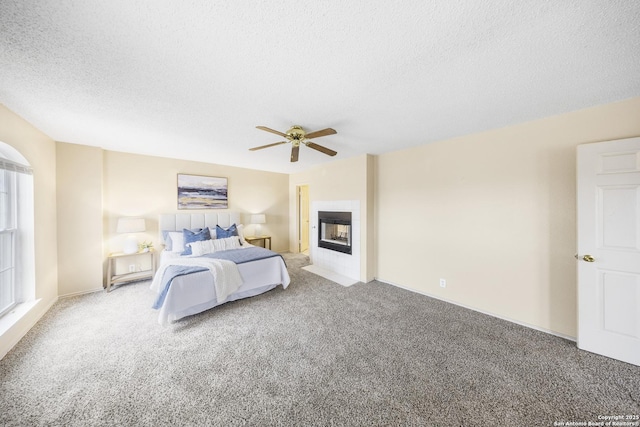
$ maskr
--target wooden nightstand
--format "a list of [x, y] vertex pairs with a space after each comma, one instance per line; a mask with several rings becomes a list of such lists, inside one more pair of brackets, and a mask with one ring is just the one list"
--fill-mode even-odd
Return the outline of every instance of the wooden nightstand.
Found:
[[[106, 291], [109, 292], [112, 285], [127, 282], [135, 281], [144, 279], [153, 278], [156, 268], [156, 263], [153, 249], [147, 252], [140, 252], [131, 254], [117, 253], [109, 254], [107, 262], [108, 265]], [[123, 274], [115, 274], [116, 270], [116, 262], [119, 260], [124, 260], [130, 258], [129, 265], [133, 266], [133, 270]], [[150, 257], [150, 262], [151, 268], [145, 270], [137, 271], [140, 260], [136, 257]]]
[[[271, 250], [271, 236], [265, 236], [245, 236], [244, 238], [248, 243], [253, 244], [258, 241], [262, 241], [262, 247], [266, 248]], [[268, 248], [267, 247], [267, 242], [268, 244]]]

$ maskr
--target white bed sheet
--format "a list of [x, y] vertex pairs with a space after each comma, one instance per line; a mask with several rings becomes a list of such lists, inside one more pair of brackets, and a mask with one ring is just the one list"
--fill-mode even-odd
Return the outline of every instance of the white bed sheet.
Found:
[[[218, 301], [213, 283], [213, 277], [209, 271], [205, 271], [176, 277], [173, 281], [166, 296], [164, 303], [159, 310], [158, 322], [162, 325], [166, 325], [173, 321], [198, 313], [228, 302], [261, 294], [281, 284], [285, 290], [291, 281], [284, 260], [279, 256], [245, 263], [238, 265], [238, 269], [243, 281], [242, 285], [224, 301]], [[161, 264], [172, 258], [179, 258], [179, 254], [166, 251], [162, 251], [160, 255]]]

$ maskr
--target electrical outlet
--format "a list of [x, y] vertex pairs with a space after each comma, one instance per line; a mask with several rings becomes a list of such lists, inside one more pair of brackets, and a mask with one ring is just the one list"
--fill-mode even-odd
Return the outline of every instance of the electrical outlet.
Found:
[[445, 288], [446, 286], [446, 280], [444, 278], [440, 278], [439, 284], [440, 282], [440, 287]]
[[134, 264], [130, 264], [132, 265], [129, 265], [129, 272], [135, 272], [136, 270], [136, 266]]

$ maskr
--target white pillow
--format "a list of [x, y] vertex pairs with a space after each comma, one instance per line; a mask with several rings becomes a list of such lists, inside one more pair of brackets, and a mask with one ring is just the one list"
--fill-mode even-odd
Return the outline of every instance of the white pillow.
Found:
[[205, 254], [212, 253], [218, 251], [241, 248], [241, 245], [237, 236], [232, 236], [232, 237], [220, 239], [213, 239], [209, 240], [192, 242], [187, 245], [191, 247], [192, 255], [195, 256], [200, 256]]
[[239, 248], [241, 247], [238, 236], [233, 236], [226, 238], [218, 239], [213, 242], [214, 250], [217, 251], [221, 251]]
[[227, 250], [241, 248], [241, 244], [240, 240], [238, 236], [233, 236], [228, 238], [222, 239], [221, 240], [225, 241], [225, 250]]
[[205, 254], [214, 252], [215, 250], [213, 244], [214, 240], [207, 240], [203, 241], [198, 241], [192, 242], [188, 244], [191, 248], [192, 256], [200, 256]]
[[179, 232], [169, 232], [168, 235], [168, 239], [171, 239], [171, 252], [182, 252], [185, 250], [184, 245], [184, 239], [183, 232], [181, 231]]
[[237, 225], [238, 236], [240, 240], [240, 242], [243, 246], [246, 242], [244, 236], [244, 228], [243, 224], [238, 224], [240, 225]]

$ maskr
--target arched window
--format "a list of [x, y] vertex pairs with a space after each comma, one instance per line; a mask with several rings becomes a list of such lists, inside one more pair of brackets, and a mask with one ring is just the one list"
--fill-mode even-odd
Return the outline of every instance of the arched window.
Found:
[[29, 164], [23, 156], [7, 144], [0, 142], [0, 316], [8, 312], [18, 304], [35, 298], [35, 273], [33, 227], [33, 180], [32, 171]]

